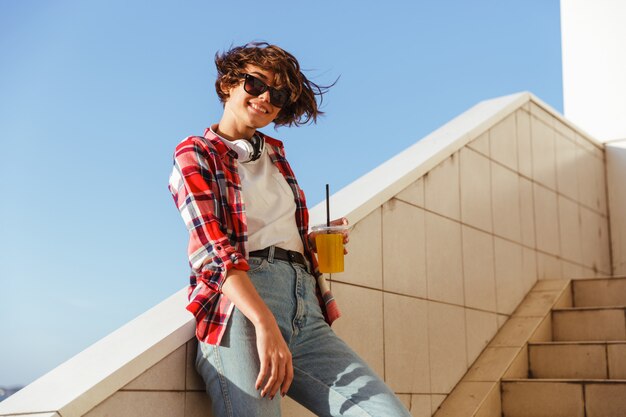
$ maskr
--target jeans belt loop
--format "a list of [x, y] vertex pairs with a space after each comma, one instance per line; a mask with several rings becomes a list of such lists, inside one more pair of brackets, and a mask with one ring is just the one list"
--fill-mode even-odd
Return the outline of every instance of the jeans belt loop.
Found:
[[267, 259], [269, 263], [273, 263], [274, 259], [275, 247], [276, 246], [272, 245], [269, 248], [268, 255]]

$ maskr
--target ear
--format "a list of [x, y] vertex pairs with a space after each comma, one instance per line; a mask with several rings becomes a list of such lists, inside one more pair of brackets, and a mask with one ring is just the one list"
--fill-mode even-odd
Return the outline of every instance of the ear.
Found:
[[231, 88], [228, 88], [224, 82], [222, 81], [220, 81], [220, 89], [224, 96], [228, 98], [230, 97], [230, 92]]

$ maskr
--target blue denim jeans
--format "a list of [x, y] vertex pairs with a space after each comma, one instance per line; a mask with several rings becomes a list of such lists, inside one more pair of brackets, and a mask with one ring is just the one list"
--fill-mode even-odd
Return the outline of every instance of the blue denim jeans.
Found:
[[[315, 278], [301, 265], [278, 260], [251, 258], [249, 275], [255, 287], [275, 316], [281, 332], [291, 351], [294, 371], [294, 378], [287, 395], [319, 416], [410, 417], [409, 413], [389, 388], [330, 328], [324, 320], [315, 292]], [[235, 307], [220, 347], [199, 342], [196, 366], [206, 385], [206, 390], [211, 398], [214, 417], [280, 417], [280, 397], [278, 393], [273, 400], [261, 397], [260, 392], [255, 389], [255, 382], [259, 372], [259, 364], [254, 325]]]

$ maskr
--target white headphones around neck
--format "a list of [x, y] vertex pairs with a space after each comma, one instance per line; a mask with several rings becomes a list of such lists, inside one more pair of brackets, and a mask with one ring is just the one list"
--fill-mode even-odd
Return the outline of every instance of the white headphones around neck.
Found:
[[255, 161], [255, 160], [259, 159], [263, 152], [264, 146], [264, 141], [262, 137], [256, 133], [255, 133], [250, 140], [240, 139], [232, 141], [232, 145], [238, 156], [238, 160], [243, 163]]

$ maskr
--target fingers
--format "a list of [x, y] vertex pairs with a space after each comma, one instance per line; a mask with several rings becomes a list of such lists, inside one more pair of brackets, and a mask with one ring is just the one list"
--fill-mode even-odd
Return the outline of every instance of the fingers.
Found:
[[262, 386], [261, 397], [267, 396], [272, 400], [279, 391], [282, 396], [286, 394], [293, 380], [293, 368], [291, 354], [287, 349], [287, 353], [282, 353], [276, 352], [270, 355], [265, 356], [264, 360], [261, 359], [260, 370], [254, 387], [259, 390]]
[[277, 357], [277, 360], [273, 363], [271, 375], [266, 384], [262, 392], [262, 396], [269, 394], [270, 400], [273, 399], [280, 387], [284, 379], [285, 375], [285, 363], [281, 359], [283, 358]]
[[310, 246], [313, 251], [313, 252], [317, 253], [317, 250], [315, 236], [319, 233], [314, 232], [310, 232], [312, 233], [309, 233], [308, 238]]
[[[347, 226], [349, 223], [347, 219], [348, 218], [342, 217], [342, 218], [334, 220], [334, 221], [330, 223], [334, 223], [336, 225], [342, 225]], [[347, 230], [342, 231], [343, 239], [343, 244], [346, 245], [349, 241], [349, 229], [345, 229]], [[348, 252], [346, 248], [344, 248], [344, 254], [347, 254]]]
[[334, 226], [340, 226], [342, 225], [347, 226], [349, 223], [347, 218], [346, 217], [342, 217], [338, 219], [336, 219], [331, 221], [330, 224]]
[[[259, 390], [262, 384], [267, 378], [269, 373], [270, 367], [268, 364], [270, 360], [269, 356], [265, 356], [261, 358], [260, 359], [260, 370], [257, 379], [255, 383], [255, 390]], [[264, 396], [264, 394], [262, 391], [261, 395]]]
[[293, 380], [294, 374], [292, 361], [288, 361], [285, 371], [285, 377], [283, 381], [283, 383], [281, 387], [281, 396], [283, 396], [284, 397], [287, 393]]

